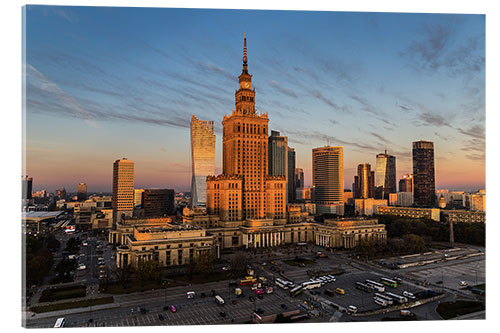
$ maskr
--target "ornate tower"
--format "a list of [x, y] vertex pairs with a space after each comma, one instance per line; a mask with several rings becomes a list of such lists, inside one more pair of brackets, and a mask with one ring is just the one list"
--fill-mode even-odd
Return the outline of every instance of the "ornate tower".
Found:
[[[218, 212], [222, 216], [226, 210], [223, 191], [225, 185], [215, 183], [231, 177], [234, 182], [236, 178], [241, 179], [241, 197], [236, 192], [232, 197], [233, 203], [229, 205], [227, 209], [241, 209], [242, 213], [229, 211], [228, 216], [241, 217], [245, 219], [280, 218], [285, 218], [286, 212], [286, 182], [285, 177], [278, 176], [276, 177], [268, 176], [268, 113], [257, 114], [255, 108], [255, 90], [251, 86], [252, 75], [248, 73], [246, 38], [245, 33], [244, 44], [243, 68], [239, 78], [239, 89], [235, 91], [235, 107], [230, 116], [225, 114], [222, 121], [223, 129], [223, 175], [213, 178], [207, 179], [207, 208], [209, 212]], [[237, 203], [233, 201], [235, 197], [239, 198]], [[239, 185], [229, 185], [234, 187]]]

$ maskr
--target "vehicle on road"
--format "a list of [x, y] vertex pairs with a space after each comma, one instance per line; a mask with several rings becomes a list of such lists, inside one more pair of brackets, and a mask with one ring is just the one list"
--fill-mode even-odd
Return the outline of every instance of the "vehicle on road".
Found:
[[177, 311], [177, 310], [175, 306], [174, 305], [170, 305], [169, 308], [172, 313], [178, 312]]
[[335, 293], [334, 291], [330, 289], [326, 289], [324, 292], [325, 295], [332, 297], [334, 297]]
[[385, 291], [385, 286], [377, 282], [370, 280], [365, 280], [365, 284], [369, 286], [370, 286], [377, 291], [381, 292]]
[[141, 314], [145, 314], [147, 312], [145, 308], [141, 307], [140, 310]]
[[444, 281], [440, 280], [435, 283], [437, 284], [442, 284], [443, 282]]
[[264, 291], [261, 287], [260, 289], [256, 289], [256, 295], [260, 295], [264, 294]]
[[468, 286], [468, 283], [465, 281], [460, 281], [460, 286]]
[[83, 246], [88, 246], [88, 243], [87, 242], [83, 242], [82, 245]]
[[415, 317], [415, 314], [412, 312], [408, 310], [400, 310], [400, 315], [406, 317]]
[[272, 287], [267, 287], [266, 290], [267, 295], [268, 294], [272, 294], [274, 290]]
[[240, 280], [240, 285], [243, 286], [248, 285], [252, 285], [258, 280], [255, 278], [250, 276], [246, 276], [248, 277], [245, 277], [245, 279]]
[[375, 303], [384, 307], [388, 305], [387, 301], [383, 299], [376, 297], [374, 297], [374, 301]]
[[254, 311], [258, 314], [261, 315], [264, 313], [264, 310], [260, 308], [258, 308]]
[[397, 301], [399, 304], [403, 304], [408, 302], [408, 298], [403, 296], [398, 295], [390, 292], [386, 292], [385, 294], [390, 297]]
[[389, 296], [378, 293], [375, 293], [374, 296], [374, 298], [378, 298], [386, 301], [387, 305], [392, 305], [394, 301], [393, 302], [393, 298], [389, 297]]
[[348, 312], [353, 313], [357, 313], [357, 309], [358, 310], [356, 306], [352, 305], [349, 305], [348, 308]]
[[385, 279], [384, 277], [380, 279], [382, 283], [393, 288], [397, 288], [397, 284], [398, 285], [396, 281], [386, 278]]
[[276, 285], [286, 290], [287, 289], [291, 288], [290, 287], [291, 282], [290, 281], [286, 281], [279, 278], [278, 277], [275, 281]]
[[243, 293], [242, 292], [241, 288], [235, 288], [234, 292], [235, 294], [235, 295], [239, 296]]
[[85, 270], [86, 268], [87, 267], [83, 264], [81, 264], [78, 266], [78, 270]]
[[414, 294], [410, 292], [406, 291], [403, 291], [403, 296], [408, 297], [410, 299], [414, 299], [416, 298]]
[[163, 321], [164, 320], [164, 316], [161, 314], [159, 314], [158, 317], [160, 321]]
[[216, 295], [215, 298], [215, 302], [220, 305], [224, 305], [224, 301], [222, 297], [218, 295]]
[[62, 317], [60, 318], [58, 318], [55, 323], [54, 328], [60, 328], [64, 327], [65, 321], [66, 320]]
[[397, 282], [398, 285], [400, 285], [404, 282], [403, 281], [401, 278], [395, 277], [391, 280], [395, 280], [393, 281]]
[[195, 296], [195, 292], [193, 291], [188, 291], [187, 294], [187, 298], [190, 299], [194, 298]]
[[219, 313], [221, 317], [225, 318], [226, 317], [226, 313], [225, 312], [221, 312]]
[[371, 286], [364, 284], [360, 282], [356, 282], [355, 284], [355, 288], [366, 292], [370, 292], [374, 290], [373, 289]]
[[222, 269], [223, 271], [227, 271], [231, 268], [228, 266], [223, 266]]
[[299, 285], [293, 288], [289, 291], [291, 297], [294, 297], [301, 293], [305, 290], [306, 290], [303, 285]]
[[345, 291], [344, 290], [340, 288], [336, 288], [335, 291], [337, 293], [343, 295], [345, 294]]

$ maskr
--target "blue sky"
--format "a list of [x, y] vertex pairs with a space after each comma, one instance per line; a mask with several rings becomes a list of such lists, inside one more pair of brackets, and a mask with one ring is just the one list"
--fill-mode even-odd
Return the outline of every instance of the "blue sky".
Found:
[[375, 168], [375, 155], [386, 149], [397, 158], [397, 177], [411, 171], [411, 142], [421, 139], [435, 141], [437, 188], [472, 190], [485, 187], [485, 68], [484, 15], [399, 14], [296, 11], [195, 10], [143, 8], [29, 6], [26, 11], [26, 151], [27, 173], [34, 177], [34, 189], [63, 187], [73, 191], [79, 181], [87, 182], [90, 191], [111, 191], [112, 161], [125, 156], [136, 163], [136, 187], [172, 187], [178, 190], [189, 190], [190, 183], [189, 122], [193, 113], [200, 119], [215, 121], [217, 136], [216, 171], [221, 169], [221, 121], [224, 113], [231, 113], [242, 62], [243, 32], [247, 33], [249, 73], [253, 74], [257, 109], [270, 113], [270, 129], [278, 130], [289, 137], [290, 146], [297, 150], [297, 166], [306, 170], [306, 185], [311, 183], [311, 149], [328, 144], [344, 146], [345, 188], [350, 188], [358, 163], [371, 163]]

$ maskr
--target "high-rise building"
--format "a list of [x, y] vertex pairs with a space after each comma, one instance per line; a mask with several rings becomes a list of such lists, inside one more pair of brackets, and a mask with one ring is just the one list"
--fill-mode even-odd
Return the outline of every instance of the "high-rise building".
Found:
[[295, 149], [293, 148], [288, 147], [287, 156], [288, 154], [288, 165], [287, 188], [287, 198], [289, 203], [294, 203], [296, 200], [296, 194], [295, 173], [295, 168], [296, 164], [295, 159], [296, 155], [295, 154]]
[[32, 177], [24, 176], [26, 177], [22, 177], [22, 199], [26, 199], [28, 200], [32, 199], [32, 184], [33, 180]]
[[77, 195], [78, 201], [83, 201], [87, 199], [87, 187], [86, 183], [79, 183], [77, 187]]
[[296, 168], [295, 171], [295, 179], [296, 189], [300, 189], [305, 187], [304, 176], [304, 172], [302, 168]]
[[377, 198], [388, 199], [388, 193], [397, 193], [396, 174], [396, 160], [395, 156], [389, 155], [386, 150], [384, 153], [378, 154], [376, 156], [376, 167], [375, 182], [376, 189], [375, 193]]
[[435, 179], [434, 156], [434, 146], [433, 142], [420, 140], [422, 141], [413, 142], [412, 156], [413, 154], [413, 185], [414, 201], [415, 205], [423, 207], [434, 207], [436, 202], [435, 193]]
[[144, 191], [144, 189], [134, 189], [134, 207], [137, 208], [141, 208], [142, 206], [142, 199]]
[[200, 120], [193, 115], [191, 122], [191, 136], [192, 170], [191, 197], [190, 206], [197, 207], [206, 206], [206, 176], [215, 174], [215, 150], [216, 138], [214, 132], [214, 122]]
[[413, 175], [411, 174], [406, 174], [400, 179], [399, 184], [399, 192], [413, 192]]
[[142, 208], [144, 211], [144, 217], [158, 217], [166, 215], [175, 215], [175, 206], [174, 202], [175, 196], [175, 191], [172, 189], [145, 189], [142, 194]]
[[343, 215], [344, 170], [343, 169], [343, 147], [339, 146], [339, 147], [326, 146], [312, 149], [312, 167], [313, 193], [314, 201], [317, 205], [317, 214], [332, 213]]
[[354, 177], [353, 196], [356, 199], [361, 199], [374, 198], [374, 173], [371, 169], [371, 166], [368, 162], [363, 164], [359, 164], [357, 170], [357, 175]]
[[288, 176], [288, 138], [285, 136], [281, 136], [280, 132], [272, 130], [268, 140], [268, 154], [269, 158], [268, 163], [268, 171], [269, 175], [276, 176]]
[[62, 199], [66, 199], [67, 195], [67, 193], [64, 187], [62, 187], [57, 190], [56, 189], [55, 195], [57, 198]]
[[247, 59], [246, 38], [245, 34], [244, 45], [243, 68], [239, 78], [239, 88], [235, 93], [235, 107], [230, 115], [223, 115], [223, 174], [216, 177], [211, 176], [207, 177], [207, 210], [209, 214], [218, 215], [222, 221], [239, 221], [243, 219], [286, 219], [286, 176], [274, 176], [268, 174], [268, 125], [269, 119], [267, 113], [256, 113], [255, 104], [255, 90], [251, 86], [251, 76], [248, 71]]
[[113, 165], [113, 190], [112, 197], [113, 219], [114, 223], [121, 222], [123, 216], [133, 216], [134, 200], [134, 163], [126, 158], [122, 158], [121, 160], [116, 160]]

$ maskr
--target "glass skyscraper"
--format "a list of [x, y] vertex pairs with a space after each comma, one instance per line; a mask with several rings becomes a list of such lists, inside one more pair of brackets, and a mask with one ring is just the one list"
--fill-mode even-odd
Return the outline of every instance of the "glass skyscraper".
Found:
[[375, 183], [376, 189], [375, 194], [377, 198], [384, 199], [388, 199], [388, 193], [397, 193], [396, 172], [396, 160], [395, 156], [389, 155], [386, 150], [385, 152], [377, 155], [376, 158], [376, 166]]
[[412, 156], [413, 154], [413, 181], [414, 203], [418, 206], [427, 207], [431, 207], [435, 206], [436, 199], [435, 198], [435, 180], [434, 157], [434, 147], [433, 142], [420, 140], [422, 141], [413, 142]]
[[192, 164], [191, 204], [191, 207], [195, 207], [206, 206], [206, 176], [215, 174], [215, 146], [216, 140], [214, 132], [214, 122], [200, 120], [193, 115], [191, 123], [191, 142]]

